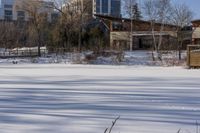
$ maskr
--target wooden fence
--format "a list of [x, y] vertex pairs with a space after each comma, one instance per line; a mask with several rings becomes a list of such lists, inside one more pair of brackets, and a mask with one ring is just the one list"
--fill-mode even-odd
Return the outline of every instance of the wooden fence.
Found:
[[189, 45], [187, 48], [187, 64], [189, 68], [194, 67], [200, 67], [200, 45]]

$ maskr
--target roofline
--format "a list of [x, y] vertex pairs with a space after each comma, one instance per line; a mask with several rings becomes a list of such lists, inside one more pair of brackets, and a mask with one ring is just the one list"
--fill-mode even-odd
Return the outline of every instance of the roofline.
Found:
[[[123, 20], [126, 21], [130, 21], [128, 22], [132, 21], [137, 22], [148, 23], [149, 25], [150, 21], [140, 20], [132, 20], [128, 18], [119, 17], [115, 17], [107, 15], [98, 14], [94, 14], [94, 16], [102, 18], [111, 20], [112, 18], [112, 20], [123, 21]], [[174, 27], [179, 27], [177, 25], [167, 24], [166, 23], [167, 26]], [[162, 24], [160, 23], [154, 23], [160, 25]]]
[[[120, 20], [131, 21], [131, 19], [127, 18], [120, 17], [116, 17], [108, 15], [96, 14], [94, 14], [94, 16], [107, 19]], [[135, 21], [140, 22], [144, 22], [149, 23], [149, 21], [139, 20], [132, 20]]]
[[190, 21], [193, 23], [198, 22], [200, 22], [200, 19], [198, 19]]
[[200, 19], [195, 19], [190, 22], [195, 22], [200, 21]]

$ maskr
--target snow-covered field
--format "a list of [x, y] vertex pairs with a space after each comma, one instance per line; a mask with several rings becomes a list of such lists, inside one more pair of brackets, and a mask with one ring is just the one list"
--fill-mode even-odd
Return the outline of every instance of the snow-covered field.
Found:
[[181, 127], [181, 132], [188, 133], [196, 133], [196, 121], [200, 119], [200, 70], [189, 70], [179, 67], [150, 67], [128, 66], [110, 66], [76, 65], [56, 64], [52, 65], [46, 64], [41, 65], [37, 64], [22, 64], [12, 65], [0, 64], [0, 133], [103, 133], [106, 128], [110, 126], [112, 121], [119, 116], [121, 117], [115, 126], [112, 133], [176, 133]]

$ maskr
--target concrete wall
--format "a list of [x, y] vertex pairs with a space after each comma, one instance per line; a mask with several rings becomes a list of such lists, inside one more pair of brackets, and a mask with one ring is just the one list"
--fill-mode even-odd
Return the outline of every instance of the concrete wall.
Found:
[[[147, 48], [151, 46], [153, 42], [152, 38], [152, 34], [151, 31], [137, 31], [132, 33], [133, 43], [133, 48], [136, 49], [143, 49]], [[121, 45], [126, 45], [120, 47], [127, 47], [127, 45], [130, 45], [130, 39], [131, 33], [129, 32], [122, 32], [112, 31], [114, 32], [110, 32], [110, 44], [111, 48], [114, 48], [117, 44], [117, 47]], [[177, 33], [172, 31], [166, 31], [162, 33], [163, 37], [163, 43], [166, 43], [164, 44], [169, 45], [165, 47], [169, 47], [171, 48], [175, 46], [170, 46], [171, 45], [175, 45], [171, 43], [176, 41]], [[155, 32], [156, 38], [158, 41], [159, 32]], [[163, 47], [164, 49], [164, 46]]]
[[200, 38], [200, 27], [198, 27], [194, 29], [192, 37], [194, 39]]

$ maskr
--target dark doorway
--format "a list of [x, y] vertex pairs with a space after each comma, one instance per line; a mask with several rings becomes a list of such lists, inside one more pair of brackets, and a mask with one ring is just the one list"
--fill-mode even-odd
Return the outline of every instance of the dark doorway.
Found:
[[139, 38], [139, 49], [142, 49], [143, 47], [142, 40], [143, 39]]

